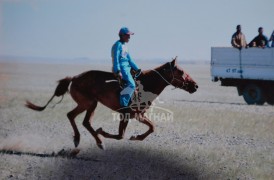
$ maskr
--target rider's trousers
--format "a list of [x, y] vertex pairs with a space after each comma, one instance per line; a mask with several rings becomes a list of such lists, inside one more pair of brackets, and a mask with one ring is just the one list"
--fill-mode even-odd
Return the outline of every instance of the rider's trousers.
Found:
[[129, 103], [133, 93], [134, 93], [136, 87], [135, 82], [130, 72], [131, 68], [132, 67], [127, 66], [122, 68], [121, 67], [122, 78], [125, 82], [125, 86], [123, 90], [121, 91], [120, 96], [120, 104], [123, 108], [124, 107], [128, 106]]

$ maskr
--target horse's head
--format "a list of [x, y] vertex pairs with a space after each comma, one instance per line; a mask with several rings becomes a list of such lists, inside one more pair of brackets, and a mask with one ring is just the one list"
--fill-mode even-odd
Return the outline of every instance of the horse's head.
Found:
[[175, 86], [173, 87], [183, 89], [190, 93], [194, 93], [198, 88], [198, 86], [196, 82], [190, 77], [190, 75], [185, 72], [182, 68], [177, 65], [177, 57], [170, 62], [169, 62], [159, 67], [160, 68], [156, 70], [158, 70], [160, 74], [162, 74], [165, 79], [169, 84]]

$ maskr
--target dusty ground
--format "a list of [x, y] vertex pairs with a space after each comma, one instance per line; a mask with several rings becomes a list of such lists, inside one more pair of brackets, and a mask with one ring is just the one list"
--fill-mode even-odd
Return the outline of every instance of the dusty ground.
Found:
[[[84, 114], [77, 117], [77, 122], [81, 135], [81, 141], [79, 147], [80, 153], [75, 157], [71, 157], [70, 153], [75, 151], [72, 139], [73, 131], [66, 117], [66, 113], [73, 109], [75, 105], [68, 93], [62, 102], [53, 108], [54, 102], [44, 112], [35, 112], [25, 108], [24, 103], [26, 99], [43, 106], [51, 96], [56, 86], [56, 81], [66, 76], [76, 75], [86, 70], [93, 69], [109, 70], [110, 67], [102, 65], [87, 66], [81, 65], [70, 65], [14, 64], [0, 63], [0, 70], [0, 159], [0, 179], [274, 179], [274, 107], [266, 104], [262, 106], [254, 106], [246, 105], [242, 98], [238, 96], [235, 88], [223, 87], [210, 81], [209, 66], [204, 64], [182, 66], [199, 84], [199, 91], [191, 95], [181, 90], [173, 90], [168, 86], [161, 95], [155, 105], [173, 113], [173, 119], [154, 117], [154, 122], [156, 126], [156, 131], [142, 142], [133, 142], [128, 140], [131, 135], [135, 135], [146, 131], [146, 127], [135, 121], [131, 121], [127, 129], [126, 138], [120, 141], [104, 139], [106, 150], [102, 151], [97, 147], [93, 138], [81, 124]], [[119, 122], [113, 118], [113, 112], [99, 104], [96, 110], [93, 125], [95, 129], [102, 127], [108, 132], [117, 133]], [[141, 65], [143, 69], [152, 68], [156, 65]]]

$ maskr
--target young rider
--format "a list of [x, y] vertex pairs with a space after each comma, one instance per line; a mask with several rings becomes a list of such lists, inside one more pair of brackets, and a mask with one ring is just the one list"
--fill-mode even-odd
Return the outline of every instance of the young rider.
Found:
[[111, 53], [113, 64], [113, 72], [117, 77], [121, 79], [125, 82], [125, 87], [124, 85], [123, 89], [120, 94], [120, 105], [123, 107], [127, 107], [131, 98], [132, 95], [135, 90], [136, 87], [135, 82], [130, 72], [132, 67], [135, 71], [139, 72], [141, 71], [137, 65], [135, 63], [131, 57], [129, 53], [127, 48], [126, 43], [128, 43], [131, 35], [135, 34], [126, 27], [122, 27], [119, 32], [119, 37], [121, 38], [117, 41], [115, 43], [112, 47]]

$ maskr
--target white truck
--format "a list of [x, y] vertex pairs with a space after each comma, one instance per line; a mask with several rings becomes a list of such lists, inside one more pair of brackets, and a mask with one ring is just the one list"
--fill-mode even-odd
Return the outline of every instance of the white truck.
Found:
[[212, 81], [216, 82], [219, 81], [221, 82], [221, 86], [233, 86], [237, 87], [238, 92], [239, 96], [243, 95], [243, 97], [247, 104], [256, 104], [261, 105], [266, 102], [271, 105], [274, 105], [274, 48], [252, 48], [244, 49], [240, 50], [235, 48], [229, 47], [211, 47], [211, 73]]

